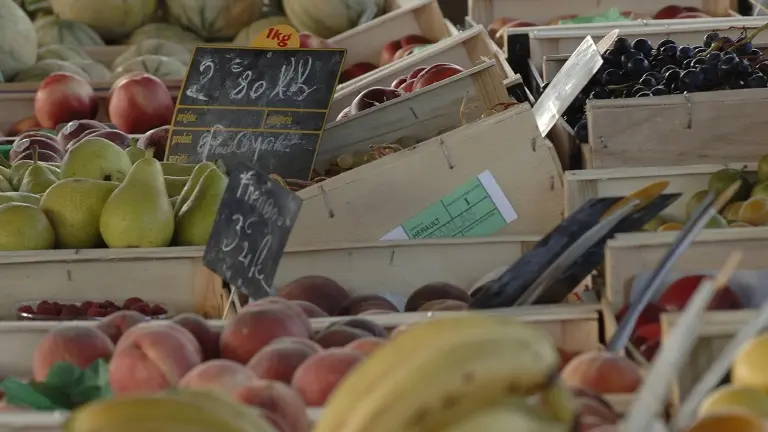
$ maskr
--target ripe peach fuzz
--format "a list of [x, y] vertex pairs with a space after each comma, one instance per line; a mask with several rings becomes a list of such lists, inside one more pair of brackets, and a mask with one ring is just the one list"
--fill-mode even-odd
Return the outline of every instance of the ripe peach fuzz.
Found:
[[366, 357], [368, 356], [377, 349], [386, 343], [388, 341], [386, 339], [378, 337], [366, 337], [350, 342], [352, 343], [347, 344], [345, 348], [355, 351]]
[[315, 305], [329, 315], [336, 315], [344, 303], [350, 299], [350, 295], [345, 288], [332, 279], [324, 276], [314, 275], [308, 275], [296, 279], [282, 286], [278, 291], [278, 296], [290, 300], [299, 300], [306, 301]]
[[240, 388], [257, 379], [257, 376], [250, 370], [244, 366], [234, 361], [223, 359], [214, 359], [202, 363], [196, 366], [188, 372], [178, 383], [178, 388], [210, 390], [228, 395], [232, 395]]
[[226, 326], [221, 335], [220, 346], [221, 357], [245, 364], [260, 350], [270, 342], [282, 336], [293, 336], [309, 338], [310, 334], [308, 329], [310, 325], [306, 316], [301, 317], [280, 305], [265, 305], [260, 307], [247, 308], [243, 310]]
[[281, 382], [261, 379], [243, 386], [235, 392], [235, 399], [245, 404], [259, 408], [269, 414], [266, 418], [273, 420], [273, 424], [281, 432], [309, 432], [310, 428], [309, 420], [306, 414], [306, 406], [294, 389]]
[[161, 391], [175, 386], [184, 375], [202, 362], [202, 351], [198, 343], [188, 331], [176, 324], [168, 322], [151, 322], [138, 325], [128, 330], [119, 341], [109, 365], [109, 379], [113, 392], [117, 395], [124, 394]]
[[96, 328], [104, 333], [116, 344], [125, 332], [133, 326], [149, 321], [149, 318], [145, 315], [133, 310], [122, 310], [111, 314], [97, 324]]
[[33, 358], [33, 379], [40, 381], [45, 380], [50, 368], [57, 362], [67, 362], [82, 368], [86, 368], [98, 359], [108, 360], [112, 357], [115, 347], [111, 340], [103, 333], [93, 327], [65, 325], [53, 329], [44, 337], [35, 350]]
[[561, 376], [563, 382], [570, 387], [580, 388], [600, 394], [625, 393], [634, 392], [642, 383], [643, 377], [639, 366], [625, 357], [605, 351], [587, 351], [576, 356], [562, 369]]
[[323, 348], [313, 340], [302, 337], [286, 336], [284, 337], [280, 337], [269, 343], [269, 347], [270, 346], [281, 344], [296, 344], [303, 347], [310, 349], [313, 353], [317, 353], [322, 352]]
[[280, 297], [265, 297], [254, 302], [247, 304], [246, 309], [268, 306], [279, 306], [287, 308], [291, 313], [295, 314], [305, 322], [308, 331], [311, 332], [311, 325], [308, 320], [304, 320], [304, 318], [311, 318], [298, 303], [297, 305], [294, 301], [290, 301]]
[[302, 363], [318, 352], [309, 347], [294, 343], [271, 343], [262, 349], [252, 357], [246, 366], [254, 375], [260, 378], [284, 382], [290, 384], [295, 372]]
[[342, 347], [355, 340], [370, 336], [370, 334], [360, 329], [341, 325], [342, 326], [332, 326], [323, 331], [313, 339], [322, 347], [327, 348]]
[[195, 338], [202, 350], [203, 356], [203, 360], [207, 360], [214, 359], [219, 357], [219, 342], [220, 336], [219, 332], [211, 328], [205, 319], [196, 314], [190, 313], [184, 313], [174, 317], [171, 321], [187, 330]]
[[293, 377], [292, 384], [308, 406], [315, 407], [323, 406], [329, 396], [341, 380], [360, 362], [365, 358], [355, 351], [343, 348], [333, 348], [314, 355], [308, 359], [298, 368]]

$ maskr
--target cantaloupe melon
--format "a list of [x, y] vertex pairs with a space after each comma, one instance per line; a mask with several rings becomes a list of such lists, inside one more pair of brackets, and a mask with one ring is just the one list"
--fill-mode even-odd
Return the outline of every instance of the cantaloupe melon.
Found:
[[233, 42], [234, 45], [247, 46], [261, 33], [270, 27], [278, 25], [292, 25], [290, 21], [287, 17], [278, 15], [260, 19], [252, 23], [240, 31], [235, 38]]
[[286, 15], [299, 31], [305, 31], [327, 39], [349, 30], [358, 25], [363, 21], [369, 21], [382, 13], [384, 6], [384, 0], [283, 0], [283, 6]]
[[176, 43], [182, 45], [196, 45], [203, 41], [195, 34], [184, 30], [178, 26], [166, 23], [149, 23], [134, 31], [126, 42], [128, 45], [133, 45], [148, 39], [158, 39]]
[[48, 45], [46, 46], [41, 46], [38, 50], [38, 54], [37, 61], [40, 61], [50, 59], [60, 60], [69, 62], [77, 60], [90, 60], [89, 56], [82, 50], [74, 46], [60, 45]]
[[225, 40], [230, 41], [242, 29], [260, 17], [262, 9], [262, 0], [166, 0], [166, 5], [171, 21], [193, 32], [205, 40]]
[[43, 80], [52, 73], [57, 72], [66, 72], [80, 77], [86, 80], [89, 79], [88, 75], [76, 66], [68, 62], [52, 59], [43, 60], [24, 70], [15, 77], [14, 82], [39, 82]]
[[133, 72], [144, 72], [155, 76], [160, 79], [183, 79], [186, 73], [187, 65], [182, 63], [175, 59], [171, 58], [153, 55], [146, 55], [140, 57], [134, 58], [125, 63], [115, 70], [112, 75], [112, 80], [115, 81], [121, 77]]
[[13, 79], [19, 72], [30, 67], [35, 63], [37, 55], [37, 37], [33, 24], [21, 7], [11, 0], [0, 0], [0, 73], [7, 79]]
[[191, 58], [191, 53], [189, 49], [177, 44], [157, 39], [148, 39], [133, 46], [131, 46], [113, 62], [112, 69], [115, 70], [132, 59], [146, 55], [153, 55], [177, 59], [181, 64], [188, 65]]
[[79, 68], [89, 77], [89, 81], [94, 82], [105, 82], [110, 81], [112, 72], [105, 66], [103, 64], [90, 60], [76, 60], [69, 62], [73, 65]]
[[154, 18], [157, 14], [158, 4], [157, 0], [50, 0], [51, 6], [55, 14], [61, 18], [88, 25], [100, 35], [106, 41], [118, 41], [129, 36], [134, 31]]
[[78, 47], [89, 46], [103, 46], [104, 42], [96, 32], [86, 25], [72, 21], [66, 20], [53, 16], [45, 16], [35, 20], [34, 23], [38, 39], [38, 46], [55, 45], [69, 45]]

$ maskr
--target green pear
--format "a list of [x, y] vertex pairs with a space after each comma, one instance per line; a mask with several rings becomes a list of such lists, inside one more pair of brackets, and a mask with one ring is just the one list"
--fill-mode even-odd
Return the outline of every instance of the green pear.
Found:
[[729, 202], [746, 200], [749, 196], [751, 187], [749, 181], [741, 170], [730, 168], [724, 168], [714, 173], [710, 178], [708, 184], [708, 190], [719, 196], [721, 194], [737, 180], [741, 180], [741, 185]]
[[44, 164], [52, 168], [54, 168], [58, 171], [60, 171], [61, 163], [46, 162]]
[[170, 203], [172, 207], [176, 207], [175, 206], [178, 201], [179, 197], [178, 196], [170, 198]]
[[1, 155], [0, 156], [0, 167], [10, 169], [11, 165], [6, 158]]
[[[9, 171], [9, 182], [14, 190], [18, 190], [20, 187], [26, 173], [29, 168], [33, 165], [33, 161], [27, 160], [22, 160], [14, 162]], [[56, 168], [45, 164], [40, 164], [46, 169], [52, 173], [57, 178], [59, 178], [60, 171]]]
[[689, 199], [686, 204], [686, 219], [689, 219], [693, 213], [699, 206], [707, 196], [709, 192], [708, 190], [700, 190], [693, 194]]
[[135, 140], [131, 139], [130, 142], [130, 147], [125, 150], [126, 154], [127, 154], [132, 164], [134, 164], [144, 157], [146, 153], [146, 150], [137, 147], [136, 144], [137, 144]]
[[178, 214], [182, 207], [187, 202], [205, 173], [216, 166], [211, 162], [203, 162], [198, 164], [192, 172], [174, 207], [175, 214]]
[[768, 181], [764, 182], [762, 182], [755, 186], [752, 190], [750, 194], [750, 198], [753, 197], [760, 196], [768, 198]]
[[217, 169], [209, 169], [202, 178], [189, 199], [183, 206], [176, 219], [176, 226], [174, 234], [174, 244], [181, 246], [199, 246], [206, 245], [212, 229], [224, 191], [228, 181], [226, 176]]
[[662, 226], [668, 222], [664, 217], [657, 215], [642, 227], [642, 230], [654, 232], [658, 230]]
[[714, 214], [705, 226], [705, 228], [709, 229], [718, 228], [727, 228], [729, 225], [727, 221], [723, 216], [719, 214]]
[[0, 206], [0, 228], [0, 250], [5, 251], [43, 250], [54, 249], [55, 239], [53, 228], [43, 212], [37, 207], [31, 205], [19, 203], [7, 203]]
[[55, 184], [58, 180], [51, 172], [48, 168], [38, 162], [38, 150], [36, 146], [33, 149], [33, 164], [27, 169], [20, 186], [18, 192], [28, 193], [38, 195], [45, 193], [49, 188]]
[[5, 193], [0, 193], [0, 205], [10, 203], [20, 203], [27, 204], [35, 206], [39, 206], [41, 200], [40, 196], [27, 193], [19, 192], [9, 192]]
[[167, 193], [162, 169], [160, 163], [152, 157], [152, 151], [147, 151], [145, 157], [134, 165], [121, 185], [114, 191], [105, 204], [100, 217], [99, 224], [100, 234], [109, 248], [125, 248], [136, 247], [143, 248], [168, 246], [173, 238], [174, 226], [174, 214]]
[[0, 177], [0, 192], [12, 192], [14, 191], [10, 184], [6, 179], [5, 177], [1, 176]]
[[74, 178], [87, 178], [96, 180], [122, 182], [126, 177], [132, 166], [129, 156], [117, 145], [105, 139], [97, 137], [91, 137], [83, 140], [72, 147], [66, 154], [61, 164], [61, 179]]
[[10, 169], [2, 166], [0, 166], [0, 177], [3, 177], [5, 180], [10, 182]]
[[165, 176], [180, 177], [185, 177], [190, 176], [194, 170], [196, 166], [195, 164], [182, 164], [171, 162], [162, 162], [161, 164], [163, 173]]
[[51, 164], [41, 164], [46, 167], [49, 172], [57, 179], [60, 179], [61, 177], [60, 169], [57, 167]]
[[759, 182], [764, 182], [768, 181], [768, 154], [759, 159], [757, 166], [757, 176]]
[[47, 217], [54, 229], [56, 240], [56, 247], [63, 249], [75, 249], [96, 248], [103, 244], [99, 228], [99, 222], [103, 207], [108, 199], [119, 185], [118, 183], [89, 179], [72, 178], [63, 180], [50, 187], [43, 196], [39, 206]]
[[178, 197], [182, 192], [189, 180], [189, 177], [177, 177], [165, 176], [164, 178], [167, 192], [169, 198]]

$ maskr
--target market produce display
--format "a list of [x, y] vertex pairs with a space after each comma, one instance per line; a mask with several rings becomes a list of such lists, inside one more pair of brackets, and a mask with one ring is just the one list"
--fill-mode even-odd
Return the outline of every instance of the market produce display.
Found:
[[132, 310], [154, 319], [163, 319], [168, 318], [169, 309], [158, 303], [150, 303], [138, 297], [131, 297], [119, 304], [109, 300], [96, 302], [88, 300], [76, 303], [66, 303], [54, 301], [43, 300], [35, 302], [25, 302], [17, 308], [17, 317], [21, 320], [30, 320], [34, 321], [45, 320], [66, 320], [89, 319], [98, 319], [108, 316], [121, 310]]
[[385, 65], [419, 52], [435, 42], [421, 35], [409, 34], [399, 39], [391, 41], [382, 48], [378, 65], [366, 62], [354, 64], [343, 70], [340, 79], [340, 83], [348, 81], [363, 75]]

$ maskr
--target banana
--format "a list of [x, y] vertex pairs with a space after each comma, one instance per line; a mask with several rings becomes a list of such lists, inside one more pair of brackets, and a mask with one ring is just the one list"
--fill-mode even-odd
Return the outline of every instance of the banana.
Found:
[[573, 424], [576, 422], [579, 410], [579, 405], [576, 399], [570, 390], [558, 379], [553, 385], [545, 389], [538, 395], [539, 401], [539, 405], [549, 414], [554, 418], [568, 424]]
[[64, 424], [63, 432], [133, 432], [137, 431], [152, 432], [277, 432], [253, 409], [253, 414], [234, 418], [227, 412], [217, 412], [219, 405], [205, 406], [199, 401], [189, 400], [169, 394], [147, 396], [127, 396], [93, 402], [74, 410]]
[[177, 399], [192, 403], [196, 403], [203, 409], [208, 409], [225, 418], [234, 419], [238, 419], [243, 425], [255, 427], [255, 429], [246, 429], [250, 432], [268, 432], [273, 430], [269, 422], [261, 415], [259, 410], [244, 404], [239, 403], [231, 400], [222, 395], [210, 392], [193, 390], [185, 389], [187, 390], [175, 390], [168, 393]]
[[432, 320], [416, 324], [373, 353], [368, 359], [349, 374], [332, 394], [313, 432], [399, 432], [438, 431], [477, 410], [490, 405], [510, 394], [527, 395], [546, 388], [557, 374], [559, 355], [548, 334], [537, 328], [523, 324], [511, 317], [470, 314], [458, 317]]
[[442, 430], [441, 432], [507, 432], [511, 431], [518, 432], [570, 432], [573, 424], [548, 418], [546, 414], [531, 406], [527, 406], [523, 399], [517, 400], [506, 400], [502, 403], [483, 409], [472, 415]]

